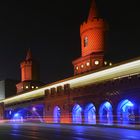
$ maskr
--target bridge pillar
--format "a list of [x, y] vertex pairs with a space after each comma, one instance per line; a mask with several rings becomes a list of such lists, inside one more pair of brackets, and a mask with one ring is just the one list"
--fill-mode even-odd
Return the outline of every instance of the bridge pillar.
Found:
[[61, 123], [72, 123], [72, 113], [68, 111], [63, 111], [61, 117]]
[[4, 118], [4, 103], [0, 103], [0, 120], [3, 120]]

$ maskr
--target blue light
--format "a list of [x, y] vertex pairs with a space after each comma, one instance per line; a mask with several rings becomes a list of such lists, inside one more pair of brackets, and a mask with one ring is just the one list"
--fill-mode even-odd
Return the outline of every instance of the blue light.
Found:
[[108, 110], [110, 109], [111, 105], [109, 102], [105, 102], [104, 105]]
[[55, 123], [59, 123], [60, 122], [61, 112], [60, 108], [57, 106], [54, 108], [54, 121]]
[[17, 113], [13, 116], [16, 117], [20, 116], [19, 115], [19, 113]]
[[99, 113], [100, 121], [101, 123], [105, 123], [112, 124], [113, 120], [112, 110], [112, 106], [109, 102], [105, 102], [100, 106]]
[[17, 122], [23, 122], [23, 118], [20, 113], [15, 113], [12, 119], [12, 121]]
[[124, 99], [126, 100], [121, 101], [118, 106], [117, 111], [118, 123], [129, 124], [127, 123], [134, 122], [135, 121], [134, 106], [134, 104], [130, 101], [128, 99]]
[[91, 103], [87, 105], [84, 112], [85, 123], [92, 124], [96, 124], [96, 112], [95, 114], [96, 111], [95, 106]]
[[31, 109], [34, 111], [36, 111], [36, 108], [34, 107]]
[[9, 112], [9, 115], [13, 114], [12, 113], [11, 109]]
[[[11, 117], [10, 118], [12, 122], [12, 120], [17, 121], [22, 121], [20, 122], [25, 121], [34, 121], [41, 122], [45, 121], [43, 120], [44, 104], [37, 104], [33, 106], [28, 106], [24, 108], [17, 108], [13, 110], [12, 111]], [[8, 114], [10, 113], [9, 111]]]
[[72, 117], [73, 123], [81, 123], [82, 121], [82, 114], [81, 116], [82, 108], [81, 109], [80, 105], [76, 104], [73, 108], [72, 113]]
[[30, 106], [27, 108], [28, 112], [28, 119], [29, 117], [32, 121], [43, 122], [44, 122], [43, 118], [44, 106], [43, 104], [37, 104], [32, 107]]
[[129, 100], [125, 100], [122, 105], [122, 109], [124, 113], [125, 112], [127, 107], [133, 107], [133, 105]]

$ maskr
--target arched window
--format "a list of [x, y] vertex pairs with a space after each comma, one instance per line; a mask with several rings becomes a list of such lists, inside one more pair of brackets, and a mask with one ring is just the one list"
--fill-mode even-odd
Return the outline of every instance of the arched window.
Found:
[[84, 113], [85, 123], [92, 124], [96, 124], [96, 111], [95, 106], [91, 103], [87, 105], [84, 111]]
[[88, 39], [87, 35], [84, 39], [84, 46], [85, 48], [88, 44]]
[[121, 123], [126, 124], [132, 122], [136, 121], [135, 120], [134, 110], [134, 106], [132, 102], [127, 99], [126, 99], [122, 101], [118, 104], [117, 113], [118, 123]]
[[54, 122], [56, 123], [59, 123], [60, 122], [61, 112], [60, 108], [57, 106], [54, 108], [54, 116], [53, 114], [54, 118]]
[[80, 105], [76, 104], [73, 108], [72, 113], [72, 117], [73, 123], [81, 123], [82, 121], [82, 113], [81, 115], [82, 111], [82, 107], [81, 109]]
[[108, 102], [104, 102], [100, 107], [99, 112], [100, 122], [102, 123], [106, 123], [111, 124], [113, 121], [112, 109], [112, 105]]

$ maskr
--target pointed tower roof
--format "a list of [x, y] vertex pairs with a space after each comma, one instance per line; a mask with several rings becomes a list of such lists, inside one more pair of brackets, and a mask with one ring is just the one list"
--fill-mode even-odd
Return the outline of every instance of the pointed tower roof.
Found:
[[93, 18], [98, 17], [98, 14], [96, 5], [95, 0], [92, 0], [91, 3], [90, 9], [88, 17], [88, 20], [92, 20]]
[[26, 59], [27, 60], [31, 60], [32, 59], [32, 55], [30, 47], [27, 52]]

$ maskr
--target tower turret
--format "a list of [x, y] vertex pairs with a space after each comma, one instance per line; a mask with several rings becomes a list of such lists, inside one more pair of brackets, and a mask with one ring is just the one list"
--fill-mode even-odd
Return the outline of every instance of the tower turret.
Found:
[[17, 93], [23, 92], [29, 90], [37, 88], [42, 85], [43, 85], [39, 80], [39, 67], [38, 63], [34, 60], [33, 60], [31, 51], [30, 48], [27, 52], [27, 54], [25, 59], [22, 63], [21, 61], [20, 67], [21, 71], [21, 82], [16, 85], [17, 89]]
[[80, 58], [73, 61], [74, 69], [74, 73], [75, 75], [78, 74], [92, 70], [98, 69], [104, 65], [104, 55], [105, 37], [105, 33], [107, 29], [107, 24], [103, 19], [98, 16], [98, 12], [96, 7], [95, 0], [92, 0], [87, 21], [83, 23], [80, 27], [81, 46], [81, 56]]
[[32, 54], [30, 48], [27, 52], [27, 54], [25, 60], [23, 62], [22, 61], [20, 65], [21, 71], [21, 81], [35, 80], [38, 81], [39, 79], [39, 72], [38, 68], [39, 70], [38, 66], [39, 67], [36, 61], [32, 59]]

